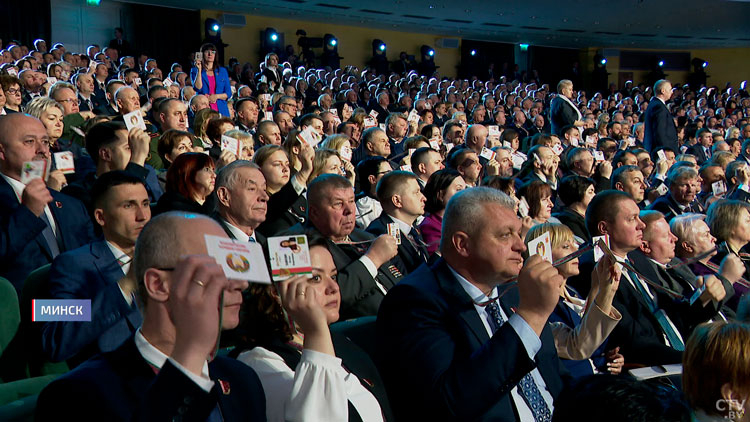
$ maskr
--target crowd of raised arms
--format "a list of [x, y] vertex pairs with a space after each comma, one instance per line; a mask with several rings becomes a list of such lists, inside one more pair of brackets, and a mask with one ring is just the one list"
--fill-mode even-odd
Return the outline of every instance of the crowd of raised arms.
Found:
[[[133, 49], [119, 30], [109, 46], [90, 45], [85, 52], [69, 52], [63, 44], [7, 42], [0, 52], [0, 251], [1, 318], [15, 323], [0, 340], [0, 389], [35, 383], [36, 420], [345, 421], [687, 421], [750, 420], [750, 298], [750, 254], [750, 96], [743, 88], [690, 86], [663, 79], [650, 86], [630, 82], [605, 92], [585, 92], [571, 80], [545, 81], [512, 72], [485, 80], [444, 77], [402, 58], [388, 69], [314, 69], [299, 65], [295, 56], [266, 55], [257, 70], [232, 58], [222, 67], [214, 44], [203, 44], [182, 64], [168, 65]], [[229, 279], [207, 251], [205, 234], [260, 244], [269, 258], [268, 237], [306, 235], [313, 272], [269, 285]], [[91, 299], [91, 321], [30, 322], [32, 299]], [[679, 374], [643, 380], [669, 366]]]

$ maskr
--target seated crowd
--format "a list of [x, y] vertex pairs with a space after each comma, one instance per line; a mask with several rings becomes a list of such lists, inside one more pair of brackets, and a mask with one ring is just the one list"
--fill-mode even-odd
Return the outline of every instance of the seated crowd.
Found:
[[[30, 357], [67, 364], [70, 370], [43, 389], [36, 404], [38, 421], [70, 416], [86, 420], [166, 420], [379, 421], [448, 420], [539, 421], [602, 420], [603, 411], [622, 421], [743, 420], [750, 418], [750, 331], [746, 325], [750, 280], [750, 98], [747, 92], [657, 82], [653, 87], [628, 83], [621, 89], [587, 94], [565, 79], [555, 85], [503, 76], [485, 81], [440, 78], [411, 71], [376, 74], [374, 69], [306, 69], [267, 54], [256, 76], [242, 71], [236, 59], [221, 67], [214, 44], [204, 44], [189, 70], [176, 63], [163, 72], [153, 57], [118, 55], [118, 49], [91, 46], [81, 55], [38, 39], [32, 48], [13, 42], [0, 55], [0, 275], [15, 288], [21, 304], [35, 299], [91, 299], [91, 322], [53, 321], [21, 326]], [[260, 244], [268, 255], [267, 237], [306, 234], [314, 273], [269, 285], [229, 280], [205, 248], [206, 234]], [[670, 391], [630, 377], [630, 369], [682, 363], [682, 383]], [[377, 316], [364, 342], [344, 333], [345, 320]], [[541, 236], [549, 238], [551, 263], [527, 246]], [[42, 176], [28, 180], [29, 163], [40, 160], [48, 167]], [[0, 378], [6, 382], [22, 378], [0, 359]], [[30, 287], [31, 273], [47, 265], [47, 279]], [[22, 352], [14, 365], [29, 365]]]

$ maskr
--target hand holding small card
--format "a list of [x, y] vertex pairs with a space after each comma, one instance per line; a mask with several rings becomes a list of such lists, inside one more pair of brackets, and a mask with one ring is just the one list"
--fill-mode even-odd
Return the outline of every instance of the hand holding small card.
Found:
[[529, 242], [528, 250], [530, 256], [539, 255], [546, 261], [553, 263], [551, 247], [550, 234], [549, 232], [546, 232], [534, 239]]

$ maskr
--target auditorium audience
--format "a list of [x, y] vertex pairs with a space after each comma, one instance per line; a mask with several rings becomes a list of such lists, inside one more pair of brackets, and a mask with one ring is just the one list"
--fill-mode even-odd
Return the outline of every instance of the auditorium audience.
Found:
[[431, 175], [423, 191], [426, 200], [424, 208], [425, 213], [425, 217], [419, 225], [423, 239], [426, 244], [427, 251], [430, 256], [439, 252], [441, 237], [443, 216], [448, 202], [454, 194], [463, 190], [466, 188], [466, 184], [462, 177], [456, 170], [450, 169], [443, 169], [437, 171]]

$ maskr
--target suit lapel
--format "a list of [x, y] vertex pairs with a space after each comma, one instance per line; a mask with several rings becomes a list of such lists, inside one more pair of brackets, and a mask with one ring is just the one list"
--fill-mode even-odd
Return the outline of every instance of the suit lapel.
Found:
[[129, 395], [129, 402], [136, 403], [141, 401], [143, 394], [154, 380], [156, 373], [142, 357], [135, 344], [134, 336], [131, 336], [124, 344], [113, 352], [107, 355], [110, 361], [110, 365], [119, 376], [123, 383], [123, 386]]
[[477, 312], [471, 299], [467, 294], [453, 275], [448, 267], [446, 262], [441, 258], [432, 268], [440, 288], [447, 293], [446, 297], [450, 299], [456, 313], [461, 320], [466, 324], [478, 343], [483, 344], [490, 339], [486, 329]]

